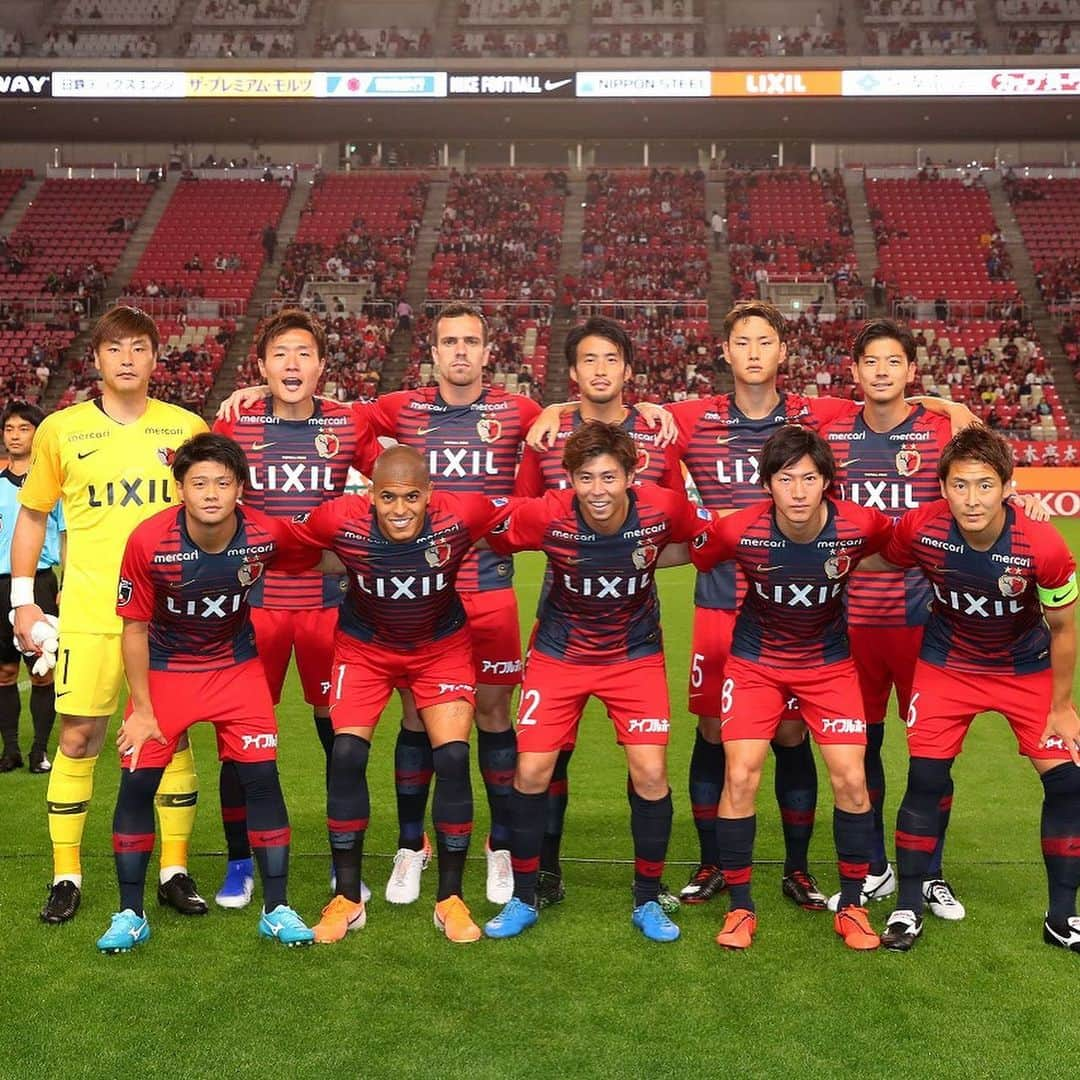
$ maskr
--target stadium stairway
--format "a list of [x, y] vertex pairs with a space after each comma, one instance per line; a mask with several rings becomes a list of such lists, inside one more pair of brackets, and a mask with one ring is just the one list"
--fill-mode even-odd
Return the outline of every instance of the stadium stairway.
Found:
[[1012, 262], [1012, 275], [1032, 320], [1045, 356], [1051, 367], [1056, 388], [1071, 425], [1075, 430], [1080, 420], [1080, 391], [1071, 365], [1060, 343], [1057, 323], [1049, 314], [1038, 287], [1029, 254], [1023, 242], [1022, 232], [1003, 189], [1001, 174], [998, 170], [982, 171], [981, 178], [988, 191], [992, 210]]
[[[433, 55], [437, 57], [450, 56], [452, 39], [457, 27], [457, 20], [458, 6], [457, 0], [439, 0], [438, 11], [432, 33], [432, 43]], [[384, 388], [380, 385], [381, 393]]]
[[706, 51], [709, 56], [717, 57], [726, 55], [727, 51], [726, 28], [726, 0], [706, 0], [705, 14]]
[[294, 185], [278, 226], [274, 260], [265, 261], [255, 287], [248, 301], [246, 315], [237, 318], [237, 331], [221, 365], [204, 407], [204, 415], [209, 421], [223, 398], [234, 389], [237, 368], [246, 358], [255, 332], [264, 313], [264, 306], [274, 295], [284, 253], [297, 232], [301, 212], [311, 192], [311, 185], [304, 180]]
[[[106, 286], [98, 309], [90, 314], [95, 317], [107, 310], [123, 295], [144, 250], [166, 208], [178, 182], [178, 173], [167, 174], [165, 181], [159, 184], [131, 236]], [[42, 398], [42, 407], [47, 413], [53, 410], [70, 381], [74, 361], [83, 356], [89, 345], [93, 322], [93, 318], [85, 322], [85, 328], [71, 343], [62, 362], [49, 380]]]
[[[714, 249], [711, 227], [707, 237], [710, 265], [710, 282], [707, 296], [710, 328], [714, 335], [720, 334], [724, 316], [732, 305], [731, 269], [727, 235], [723, 239], [719, 251]], [[722, 216], [727, 217], [726, 186], [726, 170], [722, 169], [715, 174], [710, 173], [706, 182], [705, 205], [705, 219], [710, 222], [714, 210], [719, 210]]]
[[[421, 314], [427, 293], [427, 283], [434, 252], [439, 236], [449, 185], [445, 174], [431, 181], [405, 292], [405, 298], [414, 310], [414, 316]], [[380, 376], [379, 394], [401, 389], [405, 372], [409, 363], [413, 342], [412, 331], [396, 330], [389, 344], [389, 354]]]
[[843, 169], [844, 184], [853, 230], [852, 237], [859, 275], [863, 282], [867, 309], [872, 315], [885, 315], [887, 311], [884, 305], [878, 310], [874, 310], [872, 280], [878, 269], [877, 251], [869, 218], [864, 179], [861, 171]]
[[974, 6], [975, 10], [976, 26], [987, 42], [987, 50], [989, 54], [1008, 54], [1007, 29], [997, 18], [996, 5], [995, 0], [975, 0]]
[[160, 55], [166, 57], [181, 57], [181, 43], [185, 34], [193, 32], [193, 18], [200, 0], [180, 0], [175, 17], [171, 26], [158, 29], [157, 35], [161, 51]]
[[0, 218], [0, 236], [9, 236], [13, 232], [44, 183], [44, 178], [33, 177], [28, 179], [14, 197], [4, 213]]
[[[584, 57], [588, 55], [588, 43], [591, 20], [592, 0], [571, 0], [571, 21], [566, 27], [567, 40], [571, 56]], [[447, 5], [451, 4], [454, 0], [443, 0]]]
[[582, 269], [582, 254], [581, 245], [584, 228], [584, 204], [586, 197], [586, 182], [582, 179], [571, 179], [567, 186], [567, 195], [564, 210], [560, 257], [557, 274], [559, 284], [549, 340], [549, 367], [544, 386], [546, 402], [565, 401], [569, 395], [569, 381], [567, 368], [563, 360], [566, 336], [577, 318], [573, 308], [562, 304], [562, 283], [568, 275], [580, 280]]

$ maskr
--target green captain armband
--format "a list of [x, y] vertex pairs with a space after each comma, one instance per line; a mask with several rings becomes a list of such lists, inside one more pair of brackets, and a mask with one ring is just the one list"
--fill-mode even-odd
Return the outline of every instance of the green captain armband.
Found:
[[1078, 588], [1075, 571], [1065, 583], [1055, 588], [1038, 587], [1038, 594], [1043, 606], [1051, 608], [1058, 608], [1066, 606], [1076, 600], [1080, 592]]

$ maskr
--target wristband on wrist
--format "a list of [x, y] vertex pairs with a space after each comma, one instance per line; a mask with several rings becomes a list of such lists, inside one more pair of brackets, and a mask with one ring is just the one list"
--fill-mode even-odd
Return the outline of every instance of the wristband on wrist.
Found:
[[30, 577], [12, 577], [10, 591], [10, 601], [12, 609], [35, 603], [34, 594], [34, 579]]

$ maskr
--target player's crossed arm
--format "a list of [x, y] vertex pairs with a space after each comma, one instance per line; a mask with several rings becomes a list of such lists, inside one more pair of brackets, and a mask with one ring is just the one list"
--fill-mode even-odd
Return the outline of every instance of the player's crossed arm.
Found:
[[[549, 404], [542, 412], [527, 433], [525, 439], [527, 445], [539, 453], [553, 446], [561, 426], [561, 418], [565, 413], [577, 411], [580, 407], [577, 401]], [[651, 429], [659, 429], [656, 446], [663, 448], [676, 441], [679, 433], [674, 418], [664, 407], [649, 402], [639, 402], [636, 407], [645, 419]]]

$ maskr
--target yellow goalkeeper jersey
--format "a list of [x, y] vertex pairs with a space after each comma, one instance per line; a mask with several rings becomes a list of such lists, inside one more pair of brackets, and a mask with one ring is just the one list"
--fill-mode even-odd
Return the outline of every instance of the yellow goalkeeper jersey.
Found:
[[191, 436], [209, 430], [203, 419], [181, 408], [151, 398], [141, 419], [124, 425], [106, 415], [98, 399], [66, 408], [45, 418], [35, 433], [29, 473], [18, 495], [21, 505], [46, 513], [61, 499], [67, 524], [67, 550], [59, 631], [108, 634], [121, 632], [122, 621], [115, 613], [119, 570], [127, 539], [139, 523], [177, 501], [171, 466], [176, 448]]

